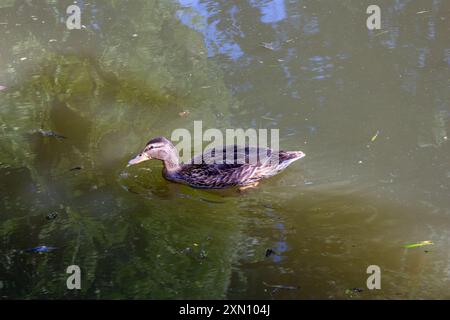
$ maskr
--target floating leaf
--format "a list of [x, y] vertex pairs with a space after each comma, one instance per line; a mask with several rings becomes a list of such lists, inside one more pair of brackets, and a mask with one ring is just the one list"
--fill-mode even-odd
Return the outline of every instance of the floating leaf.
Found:
[[273, 121], [276, 121], [276, 119], [266, 116], [261, 116], [262, 119]]
[[270, 43], [262, 42], [260, 45], [265, 48], [273, 51], [275, 50], [275, 47], [273, 43]]
[[371, 142], [374, 142], [377, 138], [380, 132], [379, 131], [378, 129], [376, 133], [371, 139]]
[[404, 248], [413, 248], [420, 247], [428, 245], [431, 245], [435, 244], [431, 241], [427, 240], [428, 241], [420, 241], [422, 242], [415, 243], [404, 245]]

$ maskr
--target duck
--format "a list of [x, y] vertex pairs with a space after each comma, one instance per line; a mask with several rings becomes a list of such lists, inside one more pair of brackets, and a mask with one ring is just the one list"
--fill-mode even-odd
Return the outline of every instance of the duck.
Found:
[[180, 162], [177, 150], [170, 140], [161, 136], [150, 140], [141, 152], [128, 162], [127, 167], [141, 163], [148, 160], [160, 160], [163, 164], [162, 174], [165, 179], [172, 182], [184, 184], [197, 189], [220, 189], [236, 187], [241, 191], [250, 188], [254, 188], [259, 184], [260, 180], [271, 177], [279, 173], [295, 161], [302, 158], [306, 155], [301, 151], [275, 151], [269, 148], [232, 145], [228, 145], [221, 148], [212, 148], [205, 150], [202, 154], [195, 156], [188, 162], [184, 164]]

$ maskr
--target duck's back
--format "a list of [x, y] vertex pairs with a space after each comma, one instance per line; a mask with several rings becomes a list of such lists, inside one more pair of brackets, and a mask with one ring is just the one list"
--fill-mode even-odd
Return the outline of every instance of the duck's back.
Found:
[[211, 148], [207, 149], [201, 154], [197, 155], [191, 159], [190, 164], [228, 164], [232, 165], [241, 164], [257, 165], [265, 162], [271, 158], [274, 154], [271, 149], [267, 148], [247, 146], [232, 145], [228, 145], [221, 148]]

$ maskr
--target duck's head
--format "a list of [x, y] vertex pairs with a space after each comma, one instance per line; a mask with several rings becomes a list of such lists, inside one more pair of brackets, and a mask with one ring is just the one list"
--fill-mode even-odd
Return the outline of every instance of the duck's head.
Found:
[[176, 149], [170, 141], [164, 137], [158, 137], [153, 139], [148, 142], [143, 150], [134, 158], [129, 161], [127, 166], [138, 164], [138, 163], [153, 159], [160, 160], [174, 164], [178, 164], [178, 158]]

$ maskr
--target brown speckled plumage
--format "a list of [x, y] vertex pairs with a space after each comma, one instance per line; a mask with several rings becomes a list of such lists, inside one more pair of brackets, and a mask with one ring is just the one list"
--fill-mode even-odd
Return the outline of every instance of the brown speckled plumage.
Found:
[[[249, 147], [231, 146], [226, 146], [222, 151], [222, 159], [221, 163], [213, 163], [212, 159], [217, 159], [221, 156], [215, 153], [215, 149], [206, 150], [204, 153], [193, 158], [189, 164], [179, 164], [177, 153], [170, 141], [162, 137], [158, 137], [149, 142], [143, 152], [134, 159], [129, 162], [130, 165], [150, 159], [161, 159], [164, 163], [163, 176], [168, 180], [175, 182], [186, 184], [194, 188], [217, 189], [232, 187], [237, 186], [239, 187], [251, 185], [264, 178], [272, 176], [280, 172], [287, 167], [290, 163], [303, 157], [305, 155], [300, 151], [283, 151], [275, 152], [270, 149]], [[255, 156], [255, 159], [250, 157]]]

